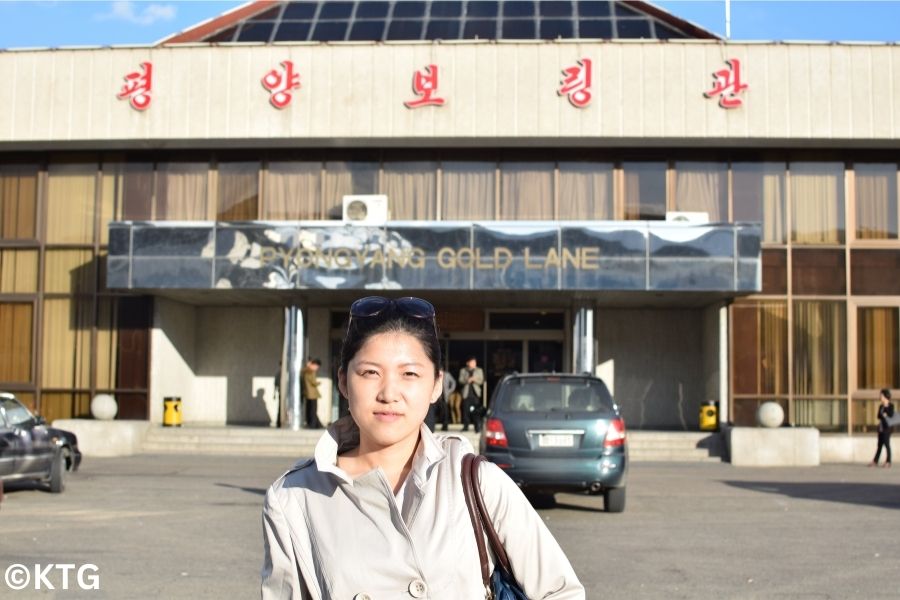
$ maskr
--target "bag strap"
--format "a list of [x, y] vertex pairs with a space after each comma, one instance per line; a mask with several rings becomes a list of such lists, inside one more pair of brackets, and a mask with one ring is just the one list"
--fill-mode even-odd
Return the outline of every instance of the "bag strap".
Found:
[[470, 463], [471, 475], [474, 486], [474, 495], [481, 518], [484, 530], [486, 533], [493, 552], [500, 566], [509, 574], [514, 576], [506, 551], [494, 527], [489, 513], [486, 508], [483, 497], [477, 484], [480, 463], [484, 462], [488, 459], [482, 455], [474, 456]]
[[485, 588], [485, 598], [490, 599], [493, 595], [491, 591], [489, 565], [486, 547], [484, 539], [485, 535], [479, 510], [479, 506], [476, 496], [480, 498], [477, 488], [472, 476], [477, 467], [475, 454], [468, 453], [463, 457], [462, 466], [462, 484], [466, 503], [476, 540], [480, 562], [482, 581]]

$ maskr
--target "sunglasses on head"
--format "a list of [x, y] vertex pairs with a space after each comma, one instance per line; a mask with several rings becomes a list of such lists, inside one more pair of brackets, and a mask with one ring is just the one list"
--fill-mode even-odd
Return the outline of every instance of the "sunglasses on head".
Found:
[[397, 299], [393, 299], [377, 296], [369, 296], [355, 301], [350, 306], [350, 317], [359, 319], [376, 317], [391, 309], [402, 315], [418, 319], [434, 319], [436, 314], [433, 305], [428, 301], [414, 297], [405, 297]]

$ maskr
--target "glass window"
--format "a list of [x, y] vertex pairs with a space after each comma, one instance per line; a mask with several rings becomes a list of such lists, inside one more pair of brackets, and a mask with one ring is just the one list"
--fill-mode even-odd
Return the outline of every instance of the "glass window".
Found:
[[95, 288], [94, 274], [93, 251], [86, 249], [74, 249], [72, 250], [47, 250], [45, 258], [44, 285], [45, 292], [54, 293], [91, 293]]
[[52, 244], [93, 244], [95, 209], [95, 188], [97, 165], [90, 163], [76, 163], [72, 164], [50, 164], [48, 182], [46, 241]]
[[736, 304], [733, 308], [733, 355], [734, 359], [733, 386], [735, 394], [766, 395], [786, 395], [788, 391], [787, 338], [787, 302], [759, 302], [761, 303]]
[[738, 222], [761, 222], [763, 226], [762, 242], [780, 244], [785, 242], [785, 163], [761, 163], [733, 163], [732, 170], [733, 221]]
[[900, 320], [898, 316], [900, 309], [893, 307], [867, 307], [858, 309], [858, 389], [879, 390], [883, 388], [900, 389]]
[[391, 220], [434, 220], [436, 216], [436, 180], [437, 162], [396, 162], [384, 164], [383, 183], [383, 191], [388, 197], [390, 216]]
[[322, 163], [316, 162], [283, 161], [269, 163], [264, 188], [263, 219], [280, 220], [318, 220], [326, 218], [321, 204], [321, 177]]
[[613, 219], [613, 163], [575, 162], [560, 162], [559, 167], [559, 218], [563, 220], [598, 220]]
[[[41, 396], [40, 414], [49, 422], [58, 419], [86, 417], [90, 417], [90, 395], [85, 393], [45, 393]], [[116, 396], [120, 406], [117, 415], [121, 418], [129, 418], [122, 415], [121, 404], [121, 398]]]
[[3, 165], [0, 169], [0, 239], [36, 239], [37, 178], [38, 174], [37, 166]]
[[495, 220], [495, 186], [496, 164], [491, 162], [442, 162], [442, 216], [444, 220]]
[[594, 19], [583, 19], [579, 21], [579, 37], [583, 39], [610, 39], [613, 37], [612, 30], [612, 21], [608, 20]]
[[554, 218], [553, 180], [554, 164], [533, 162], [504, 162], [500, 164], [501, 176], [501, 188], [499, 218], [517, 220], [550, 220]]
[[652, 38], [650, 21], [646, 19], [617, 19], [617, 30], [619, 38]]
[[776, 248], [772, 249], [762, 249], [762, 292], [765, 294], [778, 294], [783, 295], [787, 293], [787, 253], [785, 249]]
[[792, 238], [795, 242], [810, 244], [838, 244], [844, 242], [844, 169], [842, 163], [791, 163], [790, 168], [791, 194]]
[[24, 250], [2, 249], [0, 253], [0, 293], [33, 293], [37, 292], [38, 272], [38, 250]]
[[625, 205], [625, 218], [629, 220], [656, 220], [665, 219], [666, 211], [666, 163], [662, 162], [623, 162]]
[[158, 174], [157, 205], [156, 216], [157, 220], [209, 220], [207, 206], [208, 166], [207, 162], [172, 162], [158, 164], [157, 168]]
[[103, 203], [105, 207], [109, 199], [113, 201], [113, 212], [117, 219], [126, 220], [145, 221], [153, 219], [152, 209], [154, 172], [152, 163], [104, 163], [103, 168]]
[[824, 432], [831, 432], [846, 431], [848, 421], [847, 404], [845, 399], [821, 398], [797, 398], [794, 402], [794, 424], [803, 427], [815, 427]]
[[750, 398], [742, 397], [740, 398], [734, 398], [732, 419], [735, 426], [746, 427], [758, 427], [757, 413], [760, 406], [766, 402], [773, 401], [781, 405], [785, 415], [789, 415], [789, 403], [787, 398], [773, 398], [769, 397], [761, 398]]
[[845, 395], [847, 376], [846, 368], [847, 356], [846, 331], [846, 305], [842, 302], [818, 301], [795, 301], [794, 306], [793, 331], [794, 343], [794, 393], [799, 396]]
[[259, 162], [221, 162], [218, 166], [218, 194], [217, 221], [243, 221], [256, 220], [258, 216], [259, 172], [260, 168]]
[[0, 382], [15, 383], [29, 383], [32, 379], [32, 337], [33, 303], [0, 303]]
[[675, 210], [680, 211], [703, 212], [708, 214], [710, 222], [728, 222], [727, 197], [727, 167], [725, 163], [705, 162], [676, 162], [675, 167], [676, 178], [675, 193]]
[[854, 166], [855, 173], [856, 205], [856, 238], [861, 239], [897, 239], [898, 232], [897, 168], [895, 164], [858, 164]]
[[87, 388], [90, 384], [90, 370], [92, 315], [93, 300], [77, 298], [45, 299], [43, 308], [42, 385], [49, 388]]
[[324, 202], [325, 218], [341, 220], [343, 208], [343, 196], [347, 195], [370, 194], [376, 194], [378, 187], [378, 164], [374, 162], [348, 162], [333, 161], [325, 163]]

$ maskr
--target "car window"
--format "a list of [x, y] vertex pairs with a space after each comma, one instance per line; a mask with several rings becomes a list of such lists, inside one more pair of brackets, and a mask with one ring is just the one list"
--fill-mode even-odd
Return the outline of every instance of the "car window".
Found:
[[0, 406], [3, 407], [8, 425], [13, 427], [25, 424], [34, 419], [26, 407], [16, 400], [5, 399], [0, 401]]
[[522, 379], [509, 381], [509, 387], [501, 402], [501, 410], [508, 412], [540, 412], [557, 411], [580, 412], [605, 412], [613, 410], [613, 400], [607, 388], [602, 382], [594, 380], [589, 381], [573, 379], [569, 380], [555, 378], [553, 379]]

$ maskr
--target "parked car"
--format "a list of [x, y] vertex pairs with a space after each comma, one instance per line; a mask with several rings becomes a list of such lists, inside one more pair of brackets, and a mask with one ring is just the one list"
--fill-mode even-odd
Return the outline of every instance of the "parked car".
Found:
[[12, 393], [0, 392], [0, 481], [33, 480], [47, 483], [51, 492], [58, 493], [64, 491], [66, 473], [77, 470], [81, 461], [81, 454], [78, 448], [76, 436], [70, 432], [48, 426], [43, 418], [33, 415]]
[[500, 467], [529, 495], [552, 494], [558, 492], [583, 492], [593, 495], [604, 495], [604, 509], [609, 512], [623, 512], [625, 505], [628, 460], [625, 425], [607, 387], [601, 379], [587, 375], [554, 374], [513, 374], [505, 376], [495, 388], [480, 441], [480, 452]]

